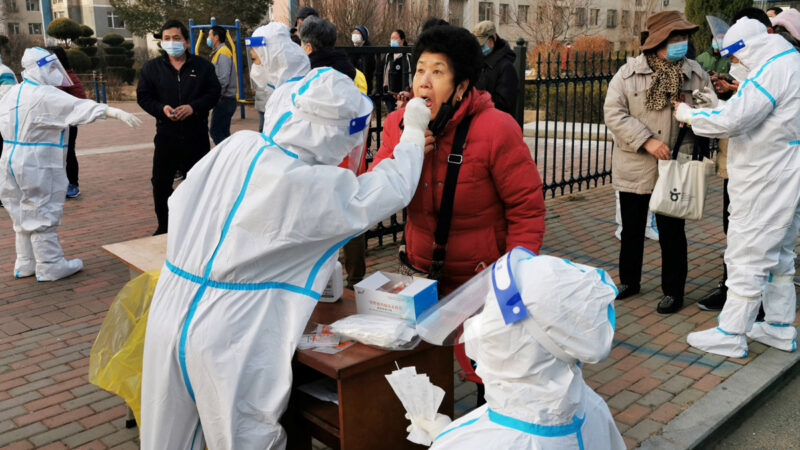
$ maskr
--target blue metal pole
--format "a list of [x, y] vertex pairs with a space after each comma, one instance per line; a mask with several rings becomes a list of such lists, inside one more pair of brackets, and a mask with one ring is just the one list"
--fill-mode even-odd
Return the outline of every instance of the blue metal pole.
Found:
[[105, 78], [101, 75], [101, 79], [102, 97], [102, 103], [107, 104], [106, 91], [106, 82]]
[[92, 79], [93, 77], [93, 81], [95, 96], [95, 101], [99, 103], [100, 101], [100, 93], [99, 89], [97, 72], [93, 70]]
[[189, 49], [191, 54], [194, 55], [195, 42], [194, 33], [194, 29], [195, 27], [193, 19], [189, 20], [190, 41], [190, 45]]
[[[236, 51], [238, 63], [237, 72], [239, 87], [239, 93], [241, 97], [244, 91], [243, 76], [243, 66], [244, 62], [241, 47], [241, 24], [239, 19], [236, 19], [235, 22], [236, 38], [235, 36]], [[245, 119], [245, 109], [244, 104], [240, 104], [240, 114], [242, 119]]]

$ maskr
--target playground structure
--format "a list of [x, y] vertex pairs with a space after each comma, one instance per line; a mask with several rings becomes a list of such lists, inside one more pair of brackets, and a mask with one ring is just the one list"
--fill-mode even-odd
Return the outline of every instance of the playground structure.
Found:
[[[241, 24], [237, 18], [234, 25], [221, 25], [217, 24], [216, 20], [213, 16], [210, 20], [210, 24], [196, 25], [191, 18], [189, 22], [190, 33], [190, 52], [194, 55], [198, 54], [199, 47], [204, 41], [204, 30], [209, 30], [213, 27], [220, 26], [226, 30], [226, 40], [233, 50], [233, 61], [237, 74], [237, 88], [236, 99], [240, 109], [241, 118], [245, 119], [245, 104], [253, 103], [253, 101], [246, 99], [244, 95], [244, 80], [242, 63], [243, 59], [242, 45]], [[231, 36], [231, 30], [235, 30], [235, 38]], [[196, 39], [195, 37], [195, 30], [200, 30]]]

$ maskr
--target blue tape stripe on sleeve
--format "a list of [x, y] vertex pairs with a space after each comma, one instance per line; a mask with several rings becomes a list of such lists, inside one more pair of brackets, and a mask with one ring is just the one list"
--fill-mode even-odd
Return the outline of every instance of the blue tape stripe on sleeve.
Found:
[[63, 148], [68, 147], [62, 144], [64, 143], [41, 143], [21, 142], [14, 140], [9, 140], [5, 142], [7, 142], [10, 144], [14, 144], [18, 146], [25, 147], [48, 147]]
[[800, 145], [800, 140], [794, 140], [796, 141], [792, 141], [788, 144], [791, 145]]
[[359, 232], [343, 240], [336, 244], [323, 254], [313, 267], [306, 282], [305, 289], [311, 290], [311, 289], [319, 271], [327, 260], [336, 252], [348, 242], [355, 237], [362, 233]]
[[615, 285], [607, 280], [606, 277], [606, 272], [602, 269], [596, 268], [597, 272], [600, 274], [601, 282], [602, 282], [610, 287], [614, 290], [616, 296], [620, 293], [619, 292]]
[[464, 427], [467, 426], [471, 425], [476, 422], [482, 417], [480, 416], [476, 418], [465, 422], [455, 427], [448, 429], [444, 431], [434, 438], [434, 441], [451, 432]]
[[613, 330], [615, 330], [616, 323], [616, 319], [615, 310], [613, 306], [613, 302], [608, 305], [607, 311], [607, 315], [608, 319], [611, 324]]
[[760, 91], [769, 99], [773, 106], [773, 109], [776, 105], [776, 102], [773, 96], [763, 87], [757, 82], [753, 79], [752, 84]]
[[792, 324], [784, 323], [778, 323], [768, 322], [769, 325], [773, 327], [780, 327], [778, 328], [790, 327], [791, 325]]
[[578, 433], [585, 420], [585, 414], [582, 419], [574, 415], [572, 423], [565, 425], [554, 425], [552, 426], [535, 424], [504, 415], [488, 408], [489, 418], [493, 423], [520, 431], [532, 435], [546, 437], [560, 437]]
[[735, 333], [728, 332], [724, 330], [720, 327], [719, 326], [715, 328], [722, 333], [729, 336], [736, 336], [739, 334]]
[[14, 137], [14, 143], [8, 158], [8, 163], [9, 169], [13, 179], [14, 179], [16, 183], [16, 178], [12, 166], [12, 160], [16, 146], [17, 148], [19, 125], [19, 102], [22, 91], [24, 87], [24, 82], [23, 85], [19, 88], [17, 97], [16, 102], [15, 114]]

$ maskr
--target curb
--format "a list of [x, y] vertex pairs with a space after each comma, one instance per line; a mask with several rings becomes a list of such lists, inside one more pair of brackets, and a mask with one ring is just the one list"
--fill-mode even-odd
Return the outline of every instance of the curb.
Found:
[[776, 393], [795, 376], [800, 374], [800, 352], [787, 353], [773, 348], [769, 349], [739, 370], [679, 415], [663, 428], [659, 434], [652, 436], [640, 445], [642, 449], [697, 449], [712, 448], [721, 437], [744, 420], [748, 415]]

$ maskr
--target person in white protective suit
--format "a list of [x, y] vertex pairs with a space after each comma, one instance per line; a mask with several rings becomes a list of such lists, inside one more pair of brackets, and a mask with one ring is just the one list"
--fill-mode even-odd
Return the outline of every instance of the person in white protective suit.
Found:
[[[796, 350], [797, 331], [791, 325], [795, 318], [796, 296], [793, 282], [795, 249], [800, 225], [800, 82], [800, 55], [783, 37], [768, 34], [765, 26], [755, 20], [744, 18], [736, 22], [725, 35], [721, 54], [732, 59], [730, 74], [740, 81], [738, 92], [726, 103], [720, 102], [716, 108], [693, 109], [684, 104], [676, 104], [676, 119], [691, 125], [695, 134], [710, 137], [729, 137], [728, 164], [730, 203], [730, 219], [725, 260], [728, 267], [727, 298], [719, 318], [719, 327], [688, 334], [687, 342], [698, 349], [730, 357], [744, 357], [747, 353], [746, 335], [759, 342], [787, 351]], [[753, 324], [761, 302], [765, 311], [765, 321]]]
[[[356, 177], [352, 171], [336, 167], [354, 148], [364, 148], [373, 102], [358, 91], [351, 79], [327, 67], [313, 70], [299, 81], [278, 86], [267, 107], [265, 133], [238, 131], [216, 147], [195, 166], [170, 199], [167, 259], [153, 297], [146, 334], [143, 366], [141, 442], [142, 449], [282, 449], [287, 439], [279, 421], [287, 407], [292, 382], [291, 359], [308, 320], [334, 269], [338, 249], [349, 240], [408, 204], [416, 189], [423, 161], [424, 132], [431, 114], [421, 100], [408, 106], [405, 116], [405, 130], [393, 161], [379, 163], [372, 172]], [[261, 62], [272, 70], [270, 53], [261, 53]], [[265, 84], [268, 72], [256, 70]]]
[[12, 86], [18, 84], [17, 79], [14, 73], [9, 67], [2, 63], [2, 59], [0, 59], [0, 97], [2, 97]]
[[137, 126], [142, 122], [132, 114], [89, 100], [76, 98], [54, 87], [72, 85], [69, 78], [55, 55], [37, 47], [25, 49], [21, 62], [23, 82], [12, 87], [0, 100], [0, 133], [4, 140], [0, 173], [0, 199], [12, 218], [15, 235], [17, 256], [14, 268], [14, 276], [20, 278], [36, 275], [38, 281], [53, 281], [72, 275], [82, 268], [83, 262], [79, 259], [65, 260], [55, 229], [60, 223], [68, 183], [65, 169], [66, 147], [65, 135], [69, 126], [90, 123], [97, 119], [110, 117], [121, 120], [130, 126]]
[[428, 434], [434, 449], [622, 449], [625, 445], [606, 404], [583, 380], [581, 363], [598, 363], [606, 358], [611, 349], [615, 323], [614, 300], [618, 291], [604, 271], [550, 256], [538, 256], [523, 248], [517, 247], [444, 299], [432, 311], [426, 311], [417, 327], [420, 336], [428, 342], [441, 344], [450, 339], [461, 320], [479, 311], [464, 322], [462, 338], [467, 356], [476, 362], [476, 371], [485, 385], [486, 404], [443, 428], [447, 422], [440, 414], [435, 421], [417, 421], [411, 416], [412, 426]]

